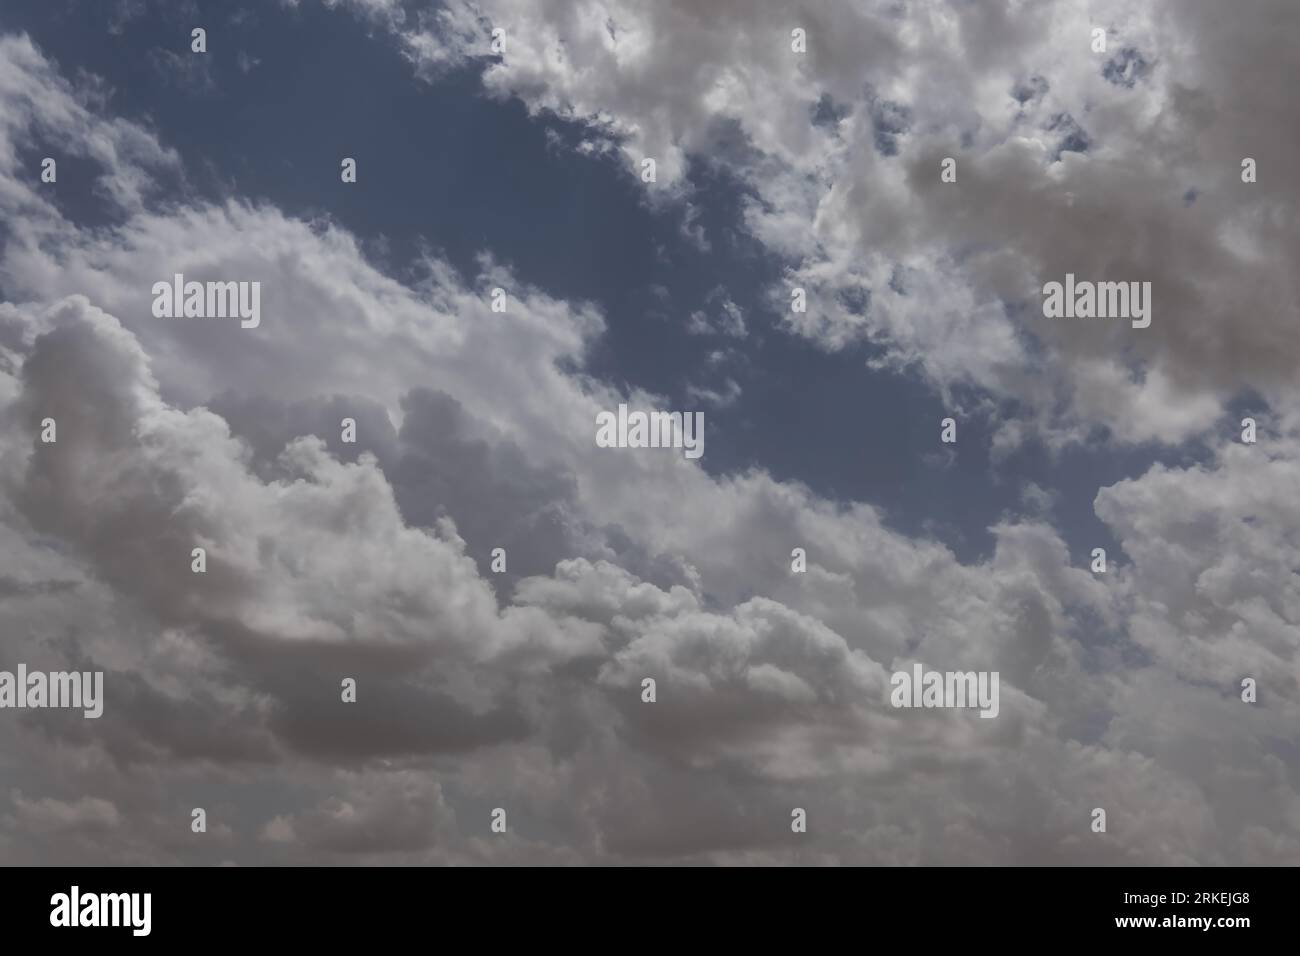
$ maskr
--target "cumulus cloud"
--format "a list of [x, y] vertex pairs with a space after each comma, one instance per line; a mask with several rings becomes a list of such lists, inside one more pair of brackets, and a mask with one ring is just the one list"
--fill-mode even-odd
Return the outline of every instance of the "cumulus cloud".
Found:
[[[1267, 445], [1222, 445], [1204, 465], [1158, 466], [1098, 492], [1095, 510], [1124, 548], [1113, 574], [1096, 577], [1041, 516], [996, 524], [992, 553], [967, 565], [938, 543], [893, 532], [876, 506], [827, 500], [757, 469], [715, 476], [684, 457], [594, 446], [596, 412], [657, 397], [595, 379], [582, 362], [604, 323], [594, 306], [557, 300], [484, 255], [472, 280], [432, 255], [409, 283], [381, 273], [337, 224], [301, 221], [268, 204], [182, 202], [154, 209], [130, 188], [111, 189], [122, 221], [90, 232], [48, 212], [10, 152], [0, 154], [4, 220], [0, 444], [0, 619], [9, 635], [0, 662], [105, 669], [111, 702], [98, 722], [34, 712], [0, 722], [4, 771], [21, 772], [0, 815], [0, 848], [13, 860], [312, 862], [783, 862], [1204, 863], [1294, 861], [1297, 805], [1288, 732], [1296, 717], [1296, 540], [1294, 421], [1277, 421]], [[128, 184], [170, 155], [149, 130], [75, 110], [76, 96], [27, 40], [8, 38], [5, 96], [37, 105], [0, 114], [8, 143], [37, 120], [69, 135], [142, 144], [114, 175]], [[797, 170], [818, 154], [824, 129], [892, 144], [870, 162], [906, 164], [921, 111], [882, 84], [874, 100], [799, 134], [781, 102], [751, 137], [765, 159]], [[154, 319], [148, 290], [170, 274], [263, 281], [263, 325]], [[1000, 671], [1001, 715], [889, 707], [888, 676], [917, 662], [936, 669]], [[789, 65], [787, 29], [738, 41], [801, 89], [801, 100], [852, 104], [858, 77], [843, 29], [808, 15], [844, 75]], [[598, 31], [584, 18], [578, 55], [649, 69], [660, 34], [629, 8]], [[981, 70], [1000, 70], [995, 52], [1048, 15], [1035, 7], [1024, 22], [985, 23], [958, 12], [931, 29], [965, 38]], [[686, 131], [710, 125], [668, 109], [620, 134], [671, 159]], [[749, 78], [698, 64], [670, 92], [707, 72], [718, 115], [748, 110]], [[882, 63], [900, 62], [913, 36], [884, 9], [864, 22]], [[1140, 90], [1167, 62], [1164, 48], [1100, 77], [1109, 88]], [[530, 57], [527, 31], [511, 32], [546, 109], [561, 66]], [[706, 44], [713, 14], [682, 3], [660, 14]], [[987, 368], [998, 370], [1017, 333], [989, 331]], [[939, 281], [919, 266], [896, 277], [904, 299]], [[211, 841], [186, 840], [194, 806], [208, 809]], [[500, 543], [515, 569], [497, 581], [482, 558]], [[797, 843], [788, 826], [793, 806], [810, 810], [809, 839]], [[355, 448], [339, 442], [339, 420], [350, 412], [362, 436]], [[511, 287], [511, 314], [492, 313], [487, 289]], [[499, 841], [487, 828], [493, 808], [507, 808], [511, 830]], [[1259, 676], [1260, 706], [1240, 702], [1238, 679]], [[1088, 831], [1093, 806], [1107, 806], [1113, 832]], [[38, 440], [44, 417], [58, 419], [57, 443]], [[191, 548], [207, 549], [207, 573], [190, 572]], [[357, 679], [357, 703], [340, 701], [341, 678]], [[791, 573], [792, 548], [807, 549], [808, 572]], [[643, 678], [657, 680], [657, 702], [641, 702]], [[575, 116], [593, 111], [574, 79]], [[1021, 107], [1051, 93], [1031, 82]], [[938, 320], [924, 342], [955, 334]], [[536, 13], [567, 23], [559, 4]], [[1038, 147], [1010, 147], [1013, 165]]]
[[[691, 157], [723, 165], [752, 189], [746, 224], [787, 267], [786, 281], [772, 290], [772, 305], [790, 330], [834, 350], [865, 338], [883, 349], [882, 365], [919, 371], [938, 391], [973, 384], [1029, 421], [1003, 430], [1005, 443], [1037, 436], [1051, 447], [1086, 440], [1099, 425], [1119, 443], [1177, 442], [1206, 432], [1233, 393], [1252, 388], [1278, 407], [1294, 403], [1298, 297], [1293, 275], [1295, 190], [1284, 171], [1298, 147], [1285, 91], [1255, 82], [1252, 62], [1292, 63], [1295, 7], [1277, 1], [1232, 18], [1215, 2], [966, 4], [858, 2], [830, 6], [740, 3], [522, 2], [515, 0], [457, 0], [435, 20], [404, 24], [395, 35], [416, 63], [479, 62], [486, 91], [582, 123], [618, 147], [630, 171], [642, 156], [656, 157], [663, 182], [682, 191]], [[1088, 278], [1152, 281], [1155, 317], [1149, 329], [1043, 319], [1040, 286], [1068, 272]], [[487, 57], [487, 30], [506, 30], [507, 54]], [[1249, 186], [1239, 178], [1244, 156], [1271, 171]], [[791, 286], [809, 289], [808, 313], [789, 313]], [[938, 178], [942, 158], [957, 159], [957, 183]], [[807, 53], [791, 51], [794, 28], [807, 31]], [[1107, 51], [1092, 50], [1091, 30], [1106, 29]]]

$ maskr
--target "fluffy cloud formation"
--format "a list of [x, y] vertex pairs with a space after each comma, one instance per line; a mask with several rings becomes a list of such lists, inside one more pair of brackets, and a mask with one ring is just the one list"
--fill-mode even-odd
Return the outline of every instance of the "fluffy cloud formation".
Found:
[[[155, 208], [128, 187], [105, 188], [121, 221], [100, 231], [78, 229], [43, 202], [12, 148], [0, 155], [4, 303], [0, 305], [0, 621], [9, 635], [0, 664], [105, 669], [109, 700], [100, 721], [41, 711], [0, 719], [0, 764], [14, 785], [0, 811], [0, 856], [50, 862], [489, 862], [1250, 863], [1300, 860], [1293, 750], [1298, 617], [1293, 556], [1300, 520], [1290, 500], [1300, 449], [1284, 434], [1253, 447], [1223, 446], [1204, 467], [1156, 468], [1099, 492], [1096, 508], [1128, 555], [1106, 578], [1091, 575], [1050, 524], [1008, 516], [987, 559], [964, 566], [942, 545], [896, 534], [870, 504], [831, 502], [756, 470], [716, 478], [685, 458], [595, 447], [596, 411], [655, 396], [621, 392], [579, 371], [602, 317], [524, 285], [486, 256], [472, 285], [434, 256], [411, 284], [383, 275], [337, 225], [292, 219], [271, 205], [181, 203]], [[76, 110], [77, 97], [26, 39], [3, 38], [6, 96], [41, 106], [0, 112], [0, 136], [12, 145], [42, 123], [57, 135], [152, 144], [133, 153], [145, 165], [172, 163], [148, 130]], [[151, 283], [176, 273], [263, 281], [263, 325], [155, 319], [148, 308]], [[915, 661], [943, 670], [988, 669], [1003, 675], [998, 720], [960, 711], [896, 711], [888, 705], [888, 674]], [[497, 580], [484, 557], [498, 543], [521, 565]], [[338, 421], [350, 411], [360, 427], [356, 449], [338, 442]], [[1240, 702], [1238, 678], [1260, 678], [1260, 706]], [[511, 287], [512, 312], [492, 313], [486, 291]], [[190, 808], [208, 809], [206, 839], [190, 839]], [[1112, 831], [1090, 833], [1089, 811], [1106, 806]], [[143, 179], [138, 167], [119, 159], [105, 177]], [[809, 810], [809, 833], [790, 833], [791, 808]], [[791, 548], [808, 549], [808, 573], [791, 574]], [[490, 811], [507, 809], [509, 833], [490, 834]], [[193, 546], [208, 549], [208, 573], [190, 573]], [[44, 417], [58, 419], [58, 443], [38, 441]], [[357, 703], [339, 701], [343, 676], [358, 680]], [[644, 677], [657, 680], [657, 703], [640, 701]]]
[[[752, 190], [747, 225], [787, 266], [786, 281], [771, 290], [772, 303], [792, 330], [833, 349], [866, 338], [883, 348], [882, 365], [918, 370], [957, 407], [952, 390], [971, 385], [1024, 421], [1004, 425], [1000, 441], [1012, 446], [1033, 435], [1054, 446], [1088, 439], [1100, 425], [1118, 442], [1178, 442], [1210, 431], [1233, 394], [1251, 388], [1279, 409], [1293, 405], [1300, 351], [1294, 331], [1300, 304], [1294, 275], [1296, 190], [1286, 171], [1299, 146], [1287, 90], [1258, 82], [1253, 63], [1294, 64], [1297, 10], [1283, 0], [1255, 5], [1248, 16], [1231, 15], [1215, 0], [1069, 3], [852, 2], [832, 4], [457, 0], [430, 16], [393, 19], [394, 34], [416, 65], [435, 77], [450, 64], [481, 61], [486, 90], [587, 125], [592, 142], [616, 147], [631, 172], [645, 156], [657, 158], [661, 191], [682, 195], [692, 160], [724, 168]], [[1139, 332], [1119, 323], [1043, 319], [1040, 287], [1068, 273], [1097, 280], [1153, 282], [1154, 324]], [[809, 291], [808, 313], [790, 313], [790, 287]], [[957, 159], [957, 183], [939, 181], [942, 158]], [[1245, 156], [1259, 163], [1258, 183], [1240, 181]], [[490, 55], [490, 30], [505, 30], [505, 53]], [[791, 51], [795, 28], [806, 31], [806, 54]], [[1106, 30], [1106, 52], [1092, 50], [1092, 30]]]

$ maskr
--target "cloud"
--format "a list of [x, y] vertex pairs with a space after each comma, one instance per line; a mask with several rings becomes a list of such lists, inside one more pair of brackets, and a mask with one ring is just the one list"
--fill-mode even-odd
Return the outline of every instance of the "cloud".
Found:
[[[1205, 465], [1159, 466], [1098, 492], [1095, 509], [1122, 546], [1113, 575], [1093, 576], [1055, 527], [1038, 518], [998, 523], [990, 555], [966, 565], [939, 543], [894, 532], [877, 506], [828, 500], [758, 469], [716, 475], [681, 457], [595, 447], [594, 415], [623, 401], [650, 405], [658, 396], [595, 379], [582, 362], [604, 323], [594, 306], [557, 300], [484, 255], [471, 279], [430, 255], [409, 283], [382, 274], [337, 224], [297, 220], [270, 204], [180, 202], [157, 209], [120, 190], [122, 222], [90, 232], [47, 213], [13, 163], [0, 164], [0, 200], [9, 228], [0, 262], [9, 302], [0, 307], [0, 581], [20, 581], [0, 601], [5, 660], [104, 669], [110, 698], [98, 722], [43, 711], [0, 721], [4, 768], [20, 790], [0, 828], [6, 859], [153, 862], [538, 862], [1243, 863], [1294, 859], [1294, 687], [1295, 627], [1295, 422], [1279, 416], [1258, 446], [1218, 445]], [[887, 704], [888, 674], [911, 664], [1001, 672], [1001, 715], [992, 722], [961, 711], [896, 711]], [[263, 325], [152, 318], [148, 290], [172, 274], [263, 281]], [[151, 141], [136, 153], [146, 165], [168, 154], [149, 131], [74, 111], [72, 90], [52, 81], [39, 122], [88, 124], [89, 136]], [[36, 90], [53, 69], [26, 41], [8, 39], [10, 90]], [[927, 116], [878, 105], [879, 121], [905, 163]], [[1029, 24], [957, 18], [962, 30], [991, 31], [984, 69]], [[649, 63], [631, 13], [612, 18], [616, 61]], [[497, 581], [480, 557], [504, 537], [514, 570]], [[1249, 670], [1262, 676], [1259, 706], [1240, 702], [1237, 679]], [[896, 277], [903, 299], [937, 281], [920, 268]], [[1005, 328], [971, 358], [997, 372]], [[189, 840], [189, 811], [209, 810], [209, 842]], [[75, 842], [23, 822], [74, 820]], [[885, 31], [871, 41], [886, 61], [899, 56], [899, 38]], [[491, 313], [487, 289], [510, 288], [512, 312]], [[507, 808], [511, 829], [499, 839], [487, 829], [492, 808]], [[794, 806], [810, 810], [807, 841], [788, 830]], [[1092, 807], [1108, 807], [1111, 833], [1089, 832]], [[356, 448], [338, 439], [345, 412], [359, 423]], [[712, 15], [676, 5], [663, 15], [683, 24]], [[851, 84], [826, 76], [837, 102], [852, 102]], [[40, 420], [57, 418], [58, 442], [39, 442]], [[807, 549], [807, 573], [791, 573], [792, 548]], [[953, 313], [980, 297], [953, 285]], [[207, 573], [190, 571], [194, 546], [207, 549]], [[643, 678], [658, 680], [657, 703], [641, 702]], [[341, 701], [342, 678], [357, 679], [357, 703]], [[938, 321], [916, 347], [953, 333]], [[779, 131], [767, 130], [764, 150], [781, 152]], [[745, 99], [725, 82], [713, 97]], [[881, 103], [909, 100], [881, 86]]]
[[742, 310], [720, 290], [716, 290], [710, 297], [710, 304], [717, 312], [716, 318], [711, 320], [704, 312], [698, 310], [692, 313], [688, 322], [688, 330], [691, 334], [702, 335], [718, 335], [735, 338], [744, 338], [746, 334], [746, 326]]
[[440, 829], [449, 828], [455, 817], [443, 801], [439, 786], [422, 775], [405, 772], [386, 775], [381, 783], [360, 778], [339, 780], [343, 796], [333, 796], [314, 807], [288, 817], [274, 817], [263, 830], [263, 838], [274, 843], [299, 845], [305, 850], [350, 856], [361, 854], [378, 856], [395, 853], [409, 854], [417, 858], [435, 844]]
[[83, 797], [74, 801], [62, 801], [47, 797], [35, 800], [25, 799], [21, 792], [15, 789], [10, 794], [19, 825], [44, 832], [78, 830], [112, 829], [120, 825], [120, 816], [116, 807], [106, 800], [90, 797]]
[[[1099, 425], [1118, 443], [1177, 443], [1206, 432], [1233, 394], [1250, 388], [1279, 408], [1293, 402], [1298, 359], [1293, 329], [1300, 302], [1291, 266], [1298, 252], [1289, 222], [1298, 197], [1284, 174], [1241, 183], [1243, 156], [1280, 171], [1298, 148], [1284, 93], [1254, 82], [1254, 62], [1292, 63], [1296, 9], [1278, 1], [1231, 19], [1213, 2], [1088, 6], [862, 2], [822, 9], [775, 4], [479, 1], [448, 4], [437, 20], [402, 24], [395, 36], [416, 63], [478, 62], [486, 91], [584, 124], [619, 147], [629, 172], [643, 155], [657, 158], [662, 185], [682, 192], [692, 156], [724, 165], [752, 191], [745, 224], [788, 268], [770, 300], [791, 331], [834, 350], [865, 339], [882, 348], [885, 366], [916, 371], [941, 392], [973, 385], [1029, 420], [1012, 441], [1034, 436], [1054, 447], [1087, 440]], [[1084, 277], [1153, 282], [1156, 315], [1150, 329], [1044, 320], [1040, 286], [1068, 271]], [[485, 55], [491, 27], [510, 37], [505, 56]], [[789, 313], [791, 286], [809, 289], [808, 313]], [[958, 159], [957, 183], [939, 182], [943, 157]], [[1106, 25], [1109, 50], [1092, 52], [1091, 28]], [[807, 53], [791, 51], [791, 30], [807, 31]], [[866, 290], [871, 294], [865, 311], [844, 305]], [[723, 131], [744, 148], [726, 149]]]
[[1129, 630], [1135, 641], [1171, 671], [1186, 679], [1233, 687], [1250, 675], [1267, 685], [1272, 707], [1293, 718], [1300, 715], [1300, 686], [1296, 681], [1297, 629], [1300, 624], [1300, 570], [1295, 559], [1300, 513], [1293, 490], [1300, 475], [1300, 444], [1292, 438], [1258, 445], [1223, 444], [1209, 466], [1181, 470], [1155, 466], [1145, 474], [1098, 491], [1096, 512], [1121, 539], [1133, 565], [1127, 573], [1135, 602]]

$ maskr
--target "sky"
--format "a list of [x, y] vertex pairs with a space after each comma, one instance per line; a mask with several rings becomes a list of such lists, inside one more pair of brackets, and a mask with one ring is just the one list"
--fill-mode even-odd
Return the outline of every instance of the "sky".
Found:
[[[1292, 90], [1300, 10], [1286, 0], [1083, 2], [672, 0], [264, 0], [260, 2], [5, 0], [0, 28], [0, 669], [103, 671], [104, 712], [0, 708], [0, 863], [359, 865], [1275, 865], [1300, 863], [1300, 198], [1287, 162], [1300, 148]], [[999, 713], [892, 706], [891, 676], [914, 666], [1000, 675]], [[1066, 278], [1151, 283], [1151, 323], [1045, 316], [1043, 285]], [[596, 417], [619, 408], [703, 413], [704, 452], [598, 445]], [[260, 283], [260, 322], [156, 315], [154, 284], [180, 273], [191, 281]]]

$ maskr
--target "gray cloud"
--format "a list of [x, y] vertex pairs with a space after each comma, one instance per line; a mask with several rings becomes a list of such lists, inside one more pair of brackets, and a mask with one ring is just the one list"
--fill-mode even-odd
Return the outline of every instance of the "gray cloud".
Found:
[[[183, 862], [1294, 863], [1296, 664], [1296, 421], [1280, 413], [1258, 447], [1215, 440], [1204, 466], [1156, 467], [1099, 491], [1094, 508], [1124, 548], [1107, 577], [1093, 576], [1043, 517], [1004, 520], [987, 559], [964, 565], [940, 544], [891, 532], [871, 504], [829, 501], [758, 470], [713, 477], [688, 460], [595, 448], [591, 430], [596, 411], [654, 395], [621, 392], [575, 369], [603, 324], [596, 311], [528, 287], [485, 257], [478, 285], [509, 285], [518, 307], [505, 319], [439, 259], [410, 286], [377, 274], [342, 228], [296, 221], [271, 206], [193, 204], [148, 211], [131, 188], [117, 188], [124, 223], [91, 235], [58, 221], [0, 151], [0, 207], [13, 226], [0, 260], [7, 290], [0, 385], [0, 567], [3, 662], [104, 668], [110, 697], [98, 722], [47, 711], [0, 719], [0, 768], [13, 786], [0, 808], [0, 853], [14, 862]], [[848, 30], [806, 10], [829, 56], [815, 82], [786, 60], [784, 18], [770, 50], [732, 16], [730, 40], [798, 86], [801, 130], [782, 98], [749, 134], [758, 148], [795, 169], [762, 179], [768, 189], [786, 189], [825, 142], [806, 109], [822, 88], [853, 109], [835, 132], [925, 208], [936, 199], [906, 179], [934, 119], [916, 104], [940, 100], [880, 85], [878, 95], [913, 112], [884, 114], [897, 157], [860, 149], [877, 131], [861, 103]], [[2, 96], [28, 105], [0, 113], [6, 144], [37, 116], [63, 134], [140, 146], [115, 174], [128, 186], [169, 155], [147, 130], [86, 111], [30, 43], [6, 38]], [[993, 388], [1020, 355], [1012, 326], [947, 325], [983, 292], [917, 264], [898, 283], [921, 311], [944, 305], [912, 342], [935, 368], [963, 352]], [[168, 272], [261, 277], [272, 294], [257, 332], [151, 319], [146, 292]], [[887, 703], [888, 673], [911, 664], [1002, 672], [1001, 716], [893, 710]], [[957, 17], [974, 68], [1032, 75], [1032, 57], [1000, 59], [1055, 22], [1044, 4], [1015, 21], [984, 5]], [[826, 214], [828, 261], [892, 219], [855, 221], [867, 174], [834, 177]], [[684, 77], [665, 88], [684, 116], [663, 110], [631, 143], [673, 150], [706, 110]], [[1153, 337], [1149, 359], [1170, 369], [1140, 385], [1166, 398], [1133, 434], [1178, 414], [1173, 369], [1199, 354]], [[1047, 143], [982, 142], [988, 166], [1042, 185]], [[884, 7], [865, 21], [883, 66], [910, 56]], [[681, 57], [699, 56], [721, 30], [692, 4], [652, 15], [700, 25]], [[1078, 375], [1114, 381], [1105, 350], [1061, 336]], [[1006, 104], [1017, 111], [1060, 110], [1073, 81], [1053, 75], [1049, 88]], [[1129, 88], [1094, 77], [1116, 95], [1140, 92], [1170, 66], [1168, 48], [1138, 44], [1152, 69]], [[507, 537], [513, 580], [495, 583], [481, 555]], [[892, 240], [929, 250], [933, 223], [904, 224]], [[593, 32], [579, 47], [620, 75], [619, 57]], [[1259, 674], [1260, 705], [1240, 702], [1238, 679]], [[487, 829], [492, 808], [507, 808], [511, 832], [499, 838]], [[788, 830], [794, 806], [810, 811], [806, 841]], [[358, 419], [357, 447], [337, 441], [343, 415]], [[1094, 150], [1060, 160], [1086, 181]], [[1108, 807], [1110, 833], [1088, 832], [1093, 806]], [[210, 813], [205, 840], [188, 831], [194, 806]], [[800, 267], [834, 287], [843, 277], [810, 261]], [[56, 445], [36, 438], [47, 414], [59, 420]], [[808, 549], [808, 573], [790, 573], [791, 548]], [[1159, 239], [1163, 199], [1141, 206]], [[189, 571], [195, 544], [208, 548], [208, 573]], [[1212, 248], [1203, 235], [1173, 249], [1190, 257]], [[359, 680], [356, 705], [339, 700], [343, 676]], [[660, 700], [641, 703], [640, 680], [656, 677]], [[993, 235], [1017, 220], [992, 203]], [[1103, 157], [1112, 130], [1088, 120]], [[637, 88], [626, 78], [608, 88], [625, 99]], [[958, 103], [951, 123], [984, 115]], [[570, 30], [559, 4], [540, 8]], [[1044, 242], [1044, 262], [1070, 246]], [[1135, 203], [1148, 164], [1135, 164]]]

